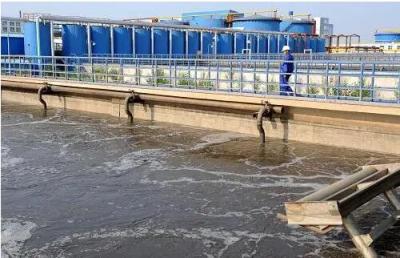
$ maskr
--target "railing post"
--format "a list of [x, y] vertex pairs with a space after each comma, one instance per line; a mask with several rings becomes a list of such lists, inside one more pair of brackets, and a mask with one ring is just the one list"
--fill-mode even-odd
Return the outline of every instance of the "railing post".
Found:
[[[370, 88], [371, 99], [372, 103], [374, 101], [375, 91], [375, 77], [376, 65], [377, 64], [373, 63], [372, 69], [371, 80], [371, 90]], [[400, 84], [400, 76], [399, 78], [399, 86]]]
[[234, 91], [233, 90], [233, 72], [232, 61], [230, 61], [230, 77], [229, 75], [230, 83], [229, 81], [230, 85], [230, 92]]
[[268, 58], [266, 65], [266, 95], [270, 94], [269, 93], [269, 67], [270, 61]]
[[174, 88], [178, 87], [177, 86], [177, 68], [176, 59], [174, 59]]
[[257, 75], [256, 73], [257, 69], [256, 71], [257, 62], [255, 61], [252, 63], [254, 64], [253, 73], [253, 92], [256, 93], [257, 93], [256, 88], [256, 81]]
[[217, 91], [219, 87], [219, 81], [220, 65], [220, 61], [218, 60], [216, 60], [217, 64], [216, 76], [216, 80], [215, 89]]
[[242, 93], [243, 83], [243, 63], [244, 62], [240, 61], [240, 83], [239, 81], [240, 90], [239, 88], [240, 93]]
[[[153, 69], [154, 79], [154, 83], [153, 83], [155, 87], [158, 87], [158, 66], [157, 59], [154, 60], [155, 64]], [[155, 68], [155, 72], [154, 70]]]
[[172, 87], [172, 70], [171, 59], [168, 59], [169, 73], [169, 87]]
[[81, 58], [78, 58], [78, 81], [81, 81]]
[[338, 82], [336, 86], [336, 91], [337, 99], [339, 99], [341, 84], [341, 75], [342, 65], [339, 61], [338, 79]]
[[124, 66], [124, 59], [123, 61], [122, 56], [119, 60], [119, 70], [120, 80], [119, 78], [120, 83], [124, 84], [125, 82]]
[[307, 80], [306, 85], [307, 83], [306, 87], [307, 93], [307, 97], [309, 97], [309, 92], [310, 76], [310, 61], [306, 61], [307, 63]]
[[198, 71], [197, 59], [195, 59], [195, 89], [199, 88], [198, 87], [198, 74], [197, 71], [198, 73], [197, 69]]
[[65, 66], [64, 73], [65, 71], [65, 79], [68, 80], [69, 78], [68, 74], [69, 66], [69, 58], [67, 57], [64, 62]]
[[364, 64], [365, 63], [361, 62], [360, 67], [360, 76], [359, 81], [360, 79], [359, 84], [359, 101], [363, 100], [362, 99], [362, 94], [364, 86]]
[[329, 86], [329, 60], [327, 63], [326, 61], [325, 77], [325, 99], [327, 99], [329, 92], [328, 94]]
[[22, 76], [21, 63], [21, 56], [19, 56], [19, 75]]
[[106, 83], [108, 83], [109, 82], [108, 77], [109, 73], [108, 72], [108, 58], [107, 57], [105, 58], [106, 62]]
[[137, 57], [135, 61], [136, 75], [135, 73], [136, 79], [136, 85], [139, 85], [141, 80], [141, 71], [139, 65], [140, 60]]
[[398, 80], [397, 95], [397, 103], [400, 103], [400, 72], [399, 74]]
[[91, 69], [92, 81], [94, 84], [95, 80], [95, 75], [94, 66], [93, 57], [90, 57], [91, 65]]
[[297, 62], [293, 62], [294, 64], [294, 69], [295, 73], [294, 78], [294, 96], [297, 96], [297, 71], [298, 73], [297, 68]]

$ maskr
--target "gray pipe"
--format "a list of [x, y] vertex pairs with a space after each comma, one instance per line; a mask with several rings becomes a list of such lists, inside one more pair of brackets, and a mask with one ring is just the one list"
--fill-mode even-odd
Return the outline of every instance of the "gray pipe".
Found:
[[268, 103], [267, 103], [263, 106], [262, 106], [257, 114], [257, 128], [259, 132], [260, 142], [261, 143], [265, 143], [265, 132], [263, 126], [263, 117], [271, 112], [270, 104]]
[[45, 86], [41, 86], [38, 90], [38, 98], [40, 102], [41, 103], [42, 103], [44, 110], [47, 110], [47, 104], [43, 99], [43, 94], [50, 93], [51, 89], [48, 85], [43, 85]]
[[319, 190], [299, 200], [300, 202], [311, 201], [321, 201], [335, 193], [361, 180], [369, 176], [378, 171], [376, 168], [371, 167], [367, 167], [362, 169], [360, 168], [352, 172], [354, 173], [346, 178], [326, 187]]

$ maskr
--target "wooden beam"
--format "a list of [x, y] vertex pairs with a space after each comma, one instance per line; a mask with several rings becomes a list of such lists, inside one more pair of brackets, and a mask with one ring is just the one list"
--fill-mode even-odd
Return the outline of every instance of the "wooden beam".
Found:
[[288, 224], [305, 225], [342, 225], [342, 218], [339, 212], [338, 206], [336, 201], [324, 201], [320, 202], [316, 201], [314, 202], [289, 202], [285, 203], [286, 213]]

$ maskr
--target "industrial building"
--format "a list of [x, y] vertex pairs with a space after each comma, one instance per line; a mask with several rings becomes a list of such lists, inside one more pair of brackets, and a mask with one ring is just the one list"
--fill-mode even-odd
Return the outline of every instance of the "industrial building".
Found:
[[24, 41], [23, 24], [19, 19], [13, 18], [3, 19], [2, 17], [1, 30], [2, 34], [1, 35], [1, 55], [24, 55]]
[[[280, 53], [281, 48], [285, 45], [289, 45], [294, 53], [315, 52], [325, 52], [325, 39], [314, 35], [314, 21], [309, 17], [305, 19], [298, 19], [292, 15], [284, 19], [278, 16], [275, 10], [269, 16], [257, 14], [247, 15], [231, 10], [205, 12], [184, 13], [180, 19], [165, 20], [153, 19], [151, 23], [138, 20], [126, 20], [92, 19], [81, 17], [70, 17], [46, 15], [24, 15], [25, 19], [21, 19], [17, 22], [23, 25], [19, 31], [23, 34], [23, 54], [34, 56], [91, 56], [138, 57], [142, 56], [165, 57], [181, 57], [209, 55], [272, 54]], [[2, 53], [22, 54], [21, 49], [18, 53], [13, 50], [7, 52], [2, 43]], [[2, 17], [2, 21], [9, 23], [18, 19]], [[6, 36], [3, 40], [15, 40]]]
[[314, 17], [313, 19], [315, 22], [315, 34], [321, 37], [329, 36], [334, 34], [334, 25], [330, 23], [329, 22], [329, 18], [323, 17]]
[[[328, 45], [328, 51], [333, 52], [381, 52], [391, 54], [395, 54], [400, 53], [400, 30], [387, 29], [389, 30], [382, 30], [376, 31], [374, 35], [375, 39], [373, 43], [360, 43], [359, 35], [333, 35], [329, 36], [327, 41]], [[334, 51], [330, 51], [332, 43], [332, 36], [337, 40], [336, 47], [333, 47]], [[351, 37], [358, 37], [358, 43], [352, 44]], [[345, 39], [345, 42], [339, 42], [341, 37]]]

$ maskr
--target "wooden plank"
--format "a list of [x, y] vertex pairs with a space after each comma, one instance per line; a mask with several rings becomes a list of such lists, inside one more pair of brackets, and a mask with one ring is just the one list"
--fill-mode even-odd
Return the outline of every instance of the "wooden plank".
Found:
[[[313, 231], [320, 234], [325, 234], [335, 228], [333, 227], [335, 226], [330, 226], [326, 225], [322, 226], [309, 226], [301, 225], [301, 226]], [[281, 213], [277, 213], [277, 218], [284, 222], [287, 222], [287, 216]]]
[[301, 226], [313, 231], [319, 234], [325, 234], [334, 229], [336, 227], [334, 226], [327, 226], [329, 225], [323, 226], [313, 226], [307, 225], [309, 226], [302, 225]]
[[288, 224], [305, 225], [342, 225], [342, 220], [341, 216], [339, 212], [338, 206], [336, 201], [324, 201], [320, 202], [316, 201], [314, 202], [289, 202], [285, 203], [286, 215], [288, 220]]
[[400, 185], [400, 169], [392, 173], [391, 173], [376, 181], [376, 183], [370, 186], [359, 191], [357, 191], [346, 197], [338, 202], [339, 209], [342, 216], [344, 217], [348, 215], [353, 211], [362, 205], [379, 195], [387, 191]]

